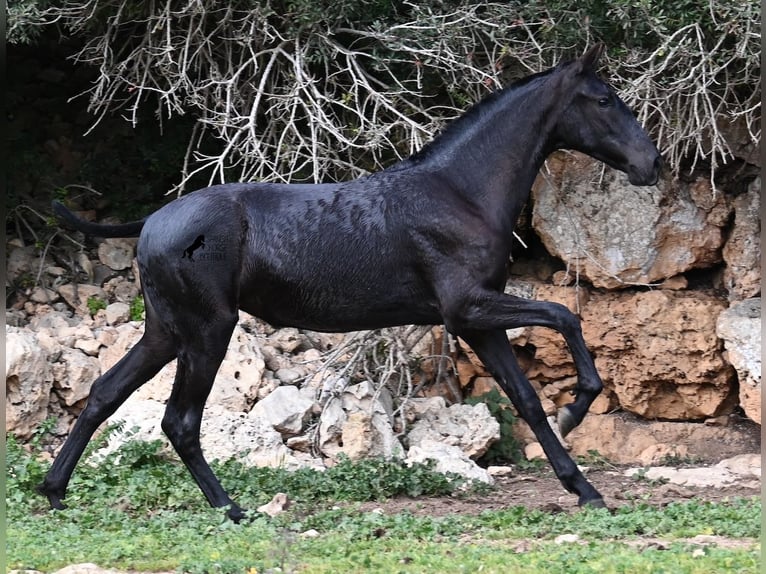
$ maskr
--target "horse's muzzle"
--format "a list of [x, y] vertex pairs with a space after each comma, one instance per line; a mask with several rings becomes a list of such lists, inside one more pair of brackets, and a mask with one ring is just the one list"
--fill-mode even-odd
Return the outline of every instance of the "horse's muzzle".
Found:
[[664, 162], [661, 155], [657, 154], [649, 169], [640, 170], [633, 166], [627, 172], [630, 183], [639, 186], [651, 186], [657, 184], [663, 168]]

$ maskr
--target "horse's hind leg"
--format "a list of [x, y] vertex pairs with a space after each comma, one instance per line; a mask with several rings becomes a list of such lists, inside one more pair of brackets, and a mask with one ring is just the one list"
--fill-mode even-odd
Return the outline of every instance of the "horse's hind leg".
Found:
[[235, 313], [225, 319], [219, 317], [213, 322], [200, 320], [194, 329], [185, 328], [189, 338], [180, 341], [179, 345], [177, 374], [162, 423], [162, 428], [211, 505], [215, 507], [230, 507], [227, 513], [232, 520], [239, 521], [243, 516], [243, 510], [233, 502], [221, 485], [203, 455], [200, 443], [200, 429], [204, 406], [213, 384], [216, 373], [225, 355], [230, 337], [238, 318]]
[[102, 423], [138, 388], [154, 376], [161, 368], [175, 357], [175, 350], [167, 335], [149, 319], [151, 310], [147, 306], [147, 320], [145, 333], [136, 345], [115, 365], [95, 381], [90, 391], [86, 407], [77, 419], [73, 429], [42, 483], [38, 487], [38, 491], [47, 496], [51, 507], [55, 509], [65, 509], [63, 502], [70, 478], [91, 437]]

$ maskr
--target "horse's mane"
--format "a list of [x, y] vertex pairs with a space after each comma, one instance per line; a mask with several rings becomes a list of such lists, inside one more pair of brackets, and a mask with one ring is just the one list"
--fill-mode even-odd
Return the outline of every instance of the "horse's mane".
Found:
[[462, 115], [448, 123], [442, 131], [431, 141], [404, 161], [405, 166], [415, 163], [420, 163], [433, 156], [440, 150], [448, 147], [455, 141], [460, 139], [462, 134], [498, 102], [503, 100], [527, 86], [550, 75], [559, 68], [558, 66], [544, 71], [526, 76], [505, 87], [490, 93], [468, 108]]

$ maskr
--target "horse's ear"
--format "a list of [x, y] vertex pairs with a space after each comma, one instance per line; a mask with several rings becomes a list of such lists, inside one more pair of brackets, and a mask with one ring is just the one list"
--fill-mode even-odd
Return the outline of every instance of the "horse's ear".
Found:
[[599, 42], [586, 51], [578, 61], [579, 67], [581, 71], [595, 71], [598, 61], [605, 51], [605, 47], [604, 43]]

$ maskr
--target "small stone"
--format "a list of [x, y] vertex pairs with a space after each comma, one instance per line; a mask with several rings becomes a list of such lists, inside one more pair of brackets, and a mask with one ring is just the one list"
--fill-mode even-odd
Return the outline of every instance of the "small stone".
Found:
[[300, 536], [304, 538], [315, 538], [319, 536], [321, 534], [315, 529], [310, 529], [301, 533]]
[[106, 322], [110, 325], [114, 325], [127, 322], [130, 317], [130, 307], [128, 304], [121, 302], [110, 303], [106, 308]]
[[48, 266], [46, 269], [46, 273], [50, 275], [58, 277], [59, 276], [63, 276], [66, 272], [67, 271], [63, 268], [58, 266]]
[[97, 339], [80, 339], [75, 342], [75, 348], [82, 350], [85, 353], [90, 356], [98, 356], [98, 354], [101, 344]]
[[555, 544], [575, 543], [579, 541], [580, 539], [579, 535], [575, 534], [564, 534], [557, 536], [554, 540]]
[[268, 515], [274, 517], [282, 513], [288, 509], [290, 505], [290, 501], [285, 493], [277, 493], [270, 502], [257, 508], [257, 511]]
[[88, 301], [91, 297], [104, 300], [105, 296], [103, 289], [97, 286], [88, 284], [66, 284], [58, 287], [58, 292], [70, 306], [80, 315], [90, 315], [90, 311], [88, 307]]
[[30, 298], [33, 302], [40, 303], [51, 303], [58, 299], [56, 292], [50, 289], [40, 287], [36, 287], [31, 293]]
[[301, 452], [310, 452], [312, 444], [312, 439], [305, 435], [300, 436], [291, 437], [286, 440], [285, 443], [288, 448]]
[[503, 476], [507, 477], [513, 475], [513, 468], [510, 466], [495, 466], [491, 465], [487, 467], [487, 471], [490, 476], [496, 477]]
[[99, 259], [103, 264], [116, 271], [124, 270], [130, 268], [132, 264], [134, 253], [134, 246], [132, 241], [125, 239], [107, 239], [99, 245], [98, 252]]
[[557, 405], [552, 400], [547, 398], [541, 399], [541, 404], [546, 415], [547, 416], [551, 416], [556, 415], [557, 411]]
[[525, 456], [527, 460], [531, 460], [546, 459], [546, 456], [540, 444], [536, 442], [534, 442], [525, 446], [524, 451]]
[[276, 371], [275, 375], [278, 380], [283, 384], [292, 384], [298, 381], [304, 375], [296, 369], [288, 368], [281, 368]]

